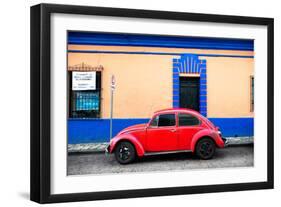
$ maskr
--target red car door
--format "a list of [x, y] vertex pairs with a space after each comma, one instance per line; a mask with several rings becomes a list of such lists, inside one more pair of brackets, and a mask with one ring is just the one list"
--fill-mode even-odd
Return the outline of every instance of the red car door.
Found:
[[147, 152], [155, 152], [166, 151], [177, 150], [178, 148], [178, 135], [176, 125], [176, 117], [174, 113], [170, 113], [168, 114], [161, 114], [153, 118], [153, 119], [150, 124], [151, 125], [147, 128], [146, 139], [146, 147], [145, 147]]
[[179, 113], [178, 116], [178, 128], [177, 128], [179, 136], [179, 150], [190, 150], [191, 148], [191, 141], [194, 135], [198, 132], [203, 129], [200, 119], [193, 115], [186, 113]]

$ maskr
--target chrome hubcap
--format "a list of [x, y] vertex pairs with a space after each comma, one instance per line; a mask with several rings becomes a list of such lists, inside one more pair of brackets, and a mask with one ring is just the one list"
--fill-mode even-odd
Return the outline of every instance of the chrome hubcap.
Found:
[[205, 157], [207, 157], [213, 152], [213, 148], [212, 144], [208, 142], [205, 142], [200, 145], [200, 150], [199, 150], [201, 154]]
[[127, 160], [130, 156], [131, 153], [130, 152], [129, 148], [125, 146], [122, 146], [119, 150], [119, 155], [120, 159], [125, 160]]

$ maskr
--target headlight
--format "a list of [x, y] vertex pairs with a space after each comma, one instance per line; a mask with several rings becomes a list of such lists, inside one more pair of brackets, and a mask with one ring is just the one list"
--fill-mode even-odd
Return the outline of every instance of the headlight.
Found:
[[109, 143], [110, 146], [112, 143], [112, 138]]

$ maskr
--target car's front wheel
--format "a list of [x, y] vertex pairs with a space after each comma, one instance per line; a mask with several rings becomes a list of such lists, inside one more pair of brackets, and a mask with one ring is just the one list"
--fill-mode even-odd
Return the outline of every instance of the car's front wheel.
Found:
[[115, 150], [115, 157], [117, 161], [121, 164], [127, 164], [135, 160], [136, 154], [135, 148], [134, 147], [131, 143], [126, 141], [119, 142]]
[[196, 154], [200, 159], [204, 159], [205, 160], [210, 159], [214, 156], [216, 148], [216, 146], [213, 140], [209, 138], [204, 138], [200, 140], [199, 140], [196, 146]]

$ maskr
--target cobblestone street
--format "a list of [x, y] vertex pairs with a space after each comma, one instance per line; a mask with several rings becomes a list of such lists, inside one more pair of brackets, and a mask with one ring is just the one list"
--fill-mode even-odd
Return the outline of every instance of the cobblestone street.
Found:
[[105, 153], [77, 153], [69, 154], [68, 159], [68, 175], [97, 174], [107, 173], [137, 172], [160, 171], [182, 170], [201, 169], [217, 168], [238, 167], [248, 167], [253, 166], [254, 162], [253, 151], [253, 145], [246, 145], [242, 146], [237, 146], [229, 147], [222, 149], [217, 149], [216, 153], [213, 159], [209, 160], [200, 160], [195, 156], [190, 153], [183, 153], [160, 155], [149, 156], [136, 160], [134, 163], [126, 165], [120, 165], [115, 159], [114, 155], [110, 155], [106, 156]]

